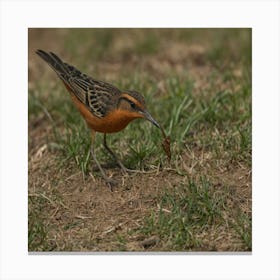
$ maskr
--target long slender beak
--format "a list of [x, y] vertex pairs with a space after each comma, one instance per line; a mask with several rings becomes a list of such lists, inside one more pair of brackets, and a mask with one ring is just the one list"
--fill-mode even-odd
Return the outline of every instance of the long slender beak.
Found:
[[144, 118], [145, 118], [157, 127], [160, 128], [159, 124], [158, 124], [150, 114], [149, 112], [145, 110], [144, 112], [143, 110], [143, 114]]

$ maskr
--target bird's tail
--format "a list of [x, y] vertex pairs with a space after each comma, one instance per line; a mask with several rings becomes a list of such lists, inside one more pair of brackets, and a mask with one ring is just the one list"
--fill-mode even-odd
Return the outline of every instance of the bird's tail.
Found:
[[64, 80], [68, 78], [67, 77], [69, 74], [68, 70], [65, 64], [64, 63], [58, 56], [53, 53], [52, 52], [48, 53], [42, 50], [37, 50], [36, 53], [37, 54], [45, 61], [49, 64], [52, 69], [58, 74], [58, 76]]

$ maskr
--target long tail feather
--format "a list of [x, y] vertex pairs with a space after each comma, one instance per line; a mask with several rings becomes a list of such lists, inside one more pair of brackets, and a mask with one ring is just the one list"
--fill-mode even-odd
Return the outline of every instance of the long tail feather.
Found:
[[48, 53], [42, 50], [37, 50], [36, 53], [37, 54], [45, 61], [49, 64], [54, 71], [61, 77], [61, 74], [65, 79], [65, 75], [68, 75], [68, 72], [64, 65], [64, 63], [58, 56], [53, 53], [52, 52]]

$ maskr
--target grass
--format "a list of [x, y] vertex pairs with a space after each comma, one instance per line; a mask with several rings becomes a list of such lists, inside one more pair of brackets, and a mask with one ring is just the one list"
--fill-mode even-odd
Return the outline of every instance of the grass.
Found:
[[[145, 191], [138, 190], [137, 195], [143, 204], [145, 196], [149, 202], [141, 211], [135, 225], [115, 233], [110, 244], [100, 249], [126, 251], [137, 236], [158, 236], [161, 242], [151, 250], [167, 251], [204, 250], [221, 250], [220, 234], [224, 239], [224, 250], [251, 250], [251, 224], [250, 183], [252, 149], [251, 96], [251, 32], [247, 29], [193, 29], [133, 30], [127, 31], [119, 29], [95, 30], [77, 29], [64, 33], [66, 59], [87, 73], [95, 73], [97, 78], [111, 82], [122, 89], [135, 89], [144, 94], [149, 111], [160, 123], [171, 138], [172, 161], [169, 167], [161, 145], [162, 137], [159, 130], [143, 120], [134, 121], [122, 132], [108, 137], [109, 146], [115, 150], [126, 166], [133, 169], [160, 170], [162, 174], [154, 177], [158, 187], [147, 177], [132, 177], [123, 181], [125, 193], [120, 196], [120, 201], [129, 201], [141, 178]], [[62, 203], [70, 209], [84, 203], [86, 197], [75, 198], [74, 193], [72, 200], [68, 201], [69, 193], [68, 188], [79, 194], [86, 191], [91, 182], [93, 161], [90, 155], [90, 133], [60, 82], [56, 80], [50, 70], [44, 67], [45, 76], [30, 81], [29, 100], [29, 147], [30, 159], [38, 146], [36, 139], [43, 135], [44, 143], [48, 144], [49, 159], [37, 166], [43, 178], [55, 176], [50, 184], [58, 192]], [[51, 225], [51, 218], [44, 215], [43, 211], [65, 211], [54, 193], [46, 193], [54, 203], [50, 204], [42, 197], [29, 197], [29, 250], [62, 250], [66, 248], [90, 250], [93, 245], [97, 248], [103, 244], [98, 234], [91, 237], [84, 233], [83, 240], [67, 241], [63, 237], [53, 246], [53, 239], [56, 231]], [[84, 224], [74, 216], [59, 225], [61, 232], [77, 235], [78, 229], [83, 232]], [[93, 211], [100, 211], [99, 223], [108, 214], [109, 220], [116, 222], [119, 218], [111, 218], [119, 208], [104, 213], [101, 206], [89, 205], [82, 209], [87, 213]], [[111, 162], [112, 158], [103, 150], [101, 136], [97, 136], [95, 147], [97, 156], [102, 163]], [[39, 173], [35, 171], [30, 180], [30, 189], [35, 186], [41, 191]], [[70, 184], [62, 178], [71, 178], [76, 174], [82, 174], [82, 181], [77, 180]], [[79, 54], [96, 62], [92, 67], [87, 60], [74, 60]], [[182, 45], [191, 50], [177, 59], [176, 53], [182, 51]], [[75, 44], [77, 36], [84, 41], [82, 49]], [[44, 134], [35, 123], [42, 121], [40, 126], [49, 132]], [[109, 202], [106, 193], [102, 203]], [[166, 47], [166, 38], [173, 43]], [[53, 29], [51, 35], [62, 31]], [[245, 185], [247, 192], [242, 200]], [[94, 191], [90, 186], [88, 196]], [[111, 78], [106, 78], [106, 74], [112, 74]], [[94, 225], [85, 222], [89, 228]], [[48, 85], [49, 80], [56, 81]], [[33, 132], [36, 138], [30, 137]]]
[[28, 234], [28, 241], [29, 247], [31, 250], [40, 248], [41, 246], [45, 244], [45, 240], [47, 235], [46, 230], [46, 228], [42, 220], [39, 216], [42, 209], [38, 209], [37, 211], [34, 211], [33, 205], [42, 205], [46, 202], [41, 198], [41, 202], [39, 197], [36, 202], [35, 200], [37, 199], [31, 198], [29, 200], [29, 205], [32, 209], [32, 214], [29, 210]]
[[[213, 228], [222, 232], [225, 230], [224, 225], [230, 217], [227, 217], [226, 221], [224, 213], [228, 211], [227, 201], [229, 197], [228, 187], [223, 186], [223, 191], [217, 191], [212, 183], [203, 178], [201, 178], [197, 181], [189, 180], [176, 186], [171, 190], [167, 189], [162, 196], [160, 200], [159, 208], [157, 212], [152, 212], [150, 216], [146, 217], [145, 226], [141, 228], [141, 232], [148, 236], [159, 236], [163, 245], [164, 250], [169, 251], [203, 251], [209, 241], [205, 235], [201, 236], [201, 232], [206, 232], [211, 236]], [[250, 222], [246, 215], [239, 213], [236, 221], [234, 216], [231, 217], [233, 220], [232, 224], [237, 233], [241, 238], [244, 245], [247, 249], [251, 250], [251, 234], [248, 230], [250, 227]], [[214, 247], [209, 250], [216, 250], [215, 245], [211, 245]]]
[[153, 213], [146, 221], [146, 226], [142, 230], [145, 234], [150, 235], [156, 234], [160, 237], [163, 243], [169, 244], [166, 250], [189, 250], [195, 247], [202, 247], [203, 240], [195, 236], [205, 229], [206, 230], [214, 225], [220, 225], [223, 221], [222, 216], [225, 206], [225, 201], [224, 194], [216, 193], [210, 188], [212, 187], [209, 182], [202, 178], [198, 183], [190, 180], [185, 184], [181, 184], [175, 187], [172, 191], [167, 190], [161, 198], [159, 210], [158, 214]]

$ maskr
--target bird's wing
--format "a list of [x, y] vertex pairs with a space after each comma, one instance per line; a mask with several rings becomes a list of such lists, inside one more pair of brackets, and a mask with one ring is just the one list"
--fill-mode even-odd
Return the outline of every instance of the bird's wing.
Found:
[[102, 117], [106, 115], [108, 109], [116, 96], [120, 95], [121, 91], [119, 89], [108, 83], [96, 80], [83, 73], [73, 66], [68, 64], [64, 62], [56, 55], [52, 52], [48, 53], [41, 50], [38, 50], [36, 53], [49, 64], [66, 86], [78, 99], [82, 103], [97, 117]]

